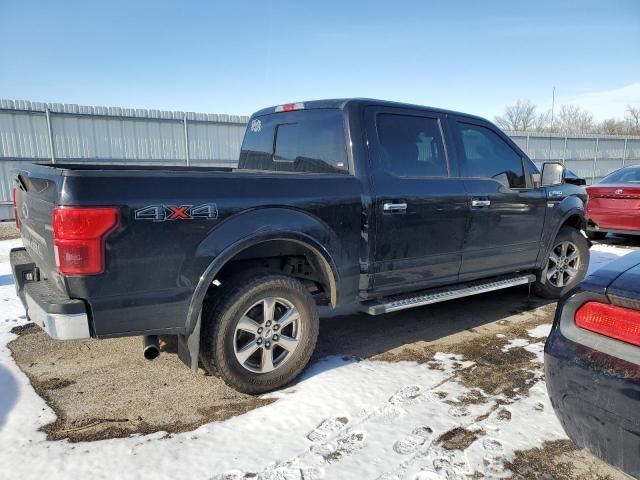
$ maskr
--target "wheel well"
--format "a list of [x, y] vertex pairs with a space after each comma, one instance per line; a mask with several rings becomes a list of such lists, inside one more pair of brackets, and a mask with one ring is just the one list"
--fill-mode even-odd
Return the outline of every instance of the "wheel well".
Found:
[[575, 214], [567, 218], [563, 224], [563, 226], [569, 226], [578, 229], [578, 230], [586, 228], [586, 224], [585, 220], [581, 215]]
[[214, 285], [216, 284], [216, 280], [222, 284], [229, 278], [242, 272], [255, 271], [260, 271], [285, 274], [301, 280], [319, 301], [326, 299], [334, 306], [336, 293], [335, 280], [331, 267], [321, 254], [314, 248], [298, 241], [290, 240], [267, 240], [248, 247], [238, 253], [224, 264], [215, 276]]

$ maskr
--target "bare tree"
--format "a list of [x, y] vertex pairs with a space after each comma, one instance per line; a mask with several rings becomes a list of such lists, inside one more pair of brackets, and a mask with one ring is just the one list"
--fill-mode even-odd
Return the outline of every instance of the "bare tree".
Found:
[[553, 125], [551, 119], [551, 110], [547, 110], [546, 112], [542, 112], [536, 117], [532, 131], [537, 132], [543, 132], [548, 133], [556, 131], [557, 123], [554, 118]]
[[495, 117], [496, 124], [506, 131], [526, 131], [550, 133], [575, 134], [594, 133], [617, 135], [640, 135], [640, 106], [627, 105], [624, 120], [614, 118], [606, 119], [597, 123], [590, 112], [577, 105], [561, 105], [558, 112], [552, 120], [550, 110], [537, 113], [537, 106], [528, 100], [518, 100], [515, 104], [505, 107], [504, 115]]
[[592, 115], [587, 111], [576, 105], [562, 105], [558, 115], [558, 120], [559, 130], [563, 133], [576, 134], [589, 133], [593, 131], [594, 127], [594, 123]]
[[627, 126], [629, 134], [640, 135], [640, 107], [630, 106], [632, 105], [628, 105], [625, 114], [625, 122]]
[[611, 118], [603, 121], [598, 124], [595, 128], [595, 132], [598, 133], [613, 135], [625, 135], [628, 131], [628, 127], [626, 123], [622, 121]]
[[504, 115], [495, 117], [496, 124], [505, 130], [514, 131], [526, 131], [531, 129], [534, 127], [536, 120], [536, 106], [528, 100], [518, 100], [515, 105], [506, 106]]

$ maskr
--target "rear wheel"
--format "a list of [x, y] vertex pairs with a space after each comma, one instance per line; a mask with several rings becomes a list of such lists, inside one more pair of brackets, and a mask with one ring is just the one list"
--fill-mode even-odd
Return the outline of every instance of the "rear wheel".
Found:
[[302, 283], [288, 276], [262, 274], [249, 279], [238, 279], [225, 282], [218, 297], [211, 306], [203, 310], [203, 332], [201, 338], [201, 355], [205, 368], [211, 373], [218, 374], [229, 385], [242, 392], [254, 394], [266, 392], [283, 386], [291, 381], [301, 372], [308, 362], [314, 349], [318, 333], [318, 315], [314, 300]]
[[549, 254], [545, 268], [539, 274], [540, 279], [533, 284], [535, 293], [545, 298], [558, 299], [580, 282], [586, 275], [590, 257], [589, 244], [579, 230], [569, 227], [562, 227], [554, 241], [553, 246]]

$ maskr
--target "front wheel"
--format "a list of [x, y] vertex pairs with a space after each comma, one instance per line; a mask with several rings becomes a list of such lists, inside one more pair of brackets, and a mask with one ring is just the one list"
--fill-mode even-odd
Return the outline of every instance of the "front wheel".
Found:
[[203, 330], [201, 338], [201, 356], [204, 366], [210, 373], [217, 374], [229, 385], [239, 391], [252, 394], [263, 393], [284, 386], [294, 379], [308, 363], [315, 346], [319, 325], [318, 315], [314, 300], [302, 283], [293, 278], [281, 275], [262, 274], [249, 279], [243, 278], [236, 283], [233, 279], [221, 286], [221, 293], [203, 313]]
[[536, 294], [545, 298], [555, 299], [559, 298], [583, 280], [587, 272], [590, 255], [588, 242], [578, 229], [567, 227], [562, 227], [559, 232], [550, 251], [545, 268], [539, 274], [539, 280], [534, 283], [533, 287]]

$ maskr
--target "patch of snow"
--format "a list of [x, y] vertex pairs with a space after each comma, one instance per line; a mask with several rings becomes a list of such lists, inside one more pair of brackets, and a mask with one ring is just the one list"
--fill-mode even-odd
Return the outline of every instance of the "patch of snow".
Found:
[[612, 245], [596, 244], [591, 247], [590, 252], [590, 260], [587, 273], [590, 274], [603, 266], [620, 257], [632, 252], [634, 250], [617, 247]]
[[524, 347], [528, 345], [529, 345], [529, 340], [521, 338], [516, 338], [514, 339], [510, 339], [506, 345], [501, 348], [501, 351], [506, 352], [507, 352], [514, 348]]
[[[467, 404], [462, 400], [473, 390], [456, 381], [456, 371], [475, 365], [460, 356], [438, 353], [435, 358], [441, 370], [413, 362], [345, 361], [338, 356], [318, 360], [307, 369], [298, 383], [267, 396], [278, 401], [236, 417], [202, 426], [195, 430], [166, 437], [161, 433], [93, 442], [48, 441], [39, 428], [55, 420], [55, 414], [35, 392], [10, 355], [6, 344], [16, 336], [10, 333], [11, 328], [26, 322], [23, 308], [16, 296], [8, 262], [8, 248], [20, 245], [19, 241], [0, 241], [0, 307], [0, 466], [11, 478], [56, 480], [64, 478], [130, 479], [151, 476], [158, 479], [186, 477], [190, 479], [239, 479], [250, 473], [261, 479], [352, 479], [371, 478], [390, 479], [413, 478], [418, 479], [459, 478], [477, 471], [489, 477], [506, 477], [503, 462], [517, 450], [538, 447], [545, 441], [566, 438], [551, 408], [543, 381], [538, 381], [525, 396], [511, 399], [505, 407], [511, 414], [511, 419], [503, 418], [494, 407], [499, 396], [484, 396], [482, 402]], [[440, 435], [457, 427], [484, 433], [465, 450], [445, 450], [437, 441]], [[630, 250], [596, 246], [592, 251], [592, 262], [599, 265]], [[510, 343], [536, 353], [536, 360], [541, 362], [543, 343], [518, 338]], [[543, 332], [537, 328], [529, 332], [531, 337], [541, 338]]]
[[539, 363], [544, 364], [544, 342], [539, 342], [537, 343], [532, 343], [524, 347], [525, 350], [535, 354], [536, 358], [532, 360], [535, 363]]
[[529, 329], [527, 332], [528, 336], [535, 338], [547, 338], [550, 333], [553, 324], [541, 324], [532, 329]]

